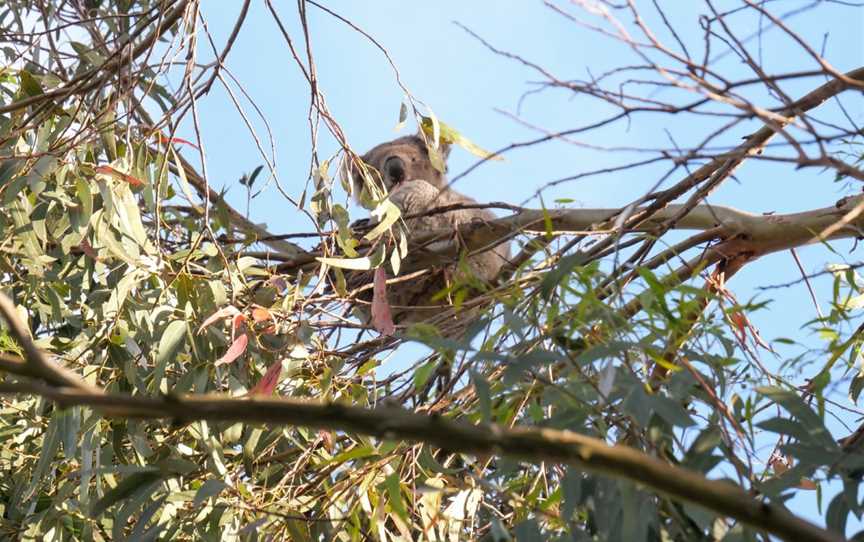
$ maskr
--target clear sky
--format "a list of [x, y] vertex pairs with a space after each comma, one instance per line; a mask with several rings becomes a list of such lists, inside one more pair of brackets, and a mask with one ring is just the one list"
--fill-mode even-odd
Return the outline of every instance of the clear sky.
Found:
[[[453, 22], [462, 23], [494, 46], [540, 65], [560, 79], [584, 79], [618, 66], [638, 63], [629, 48], [567, 20], [538, 1], [519, 0], [411, 2], [400, 0], [326, 2], [328, 6], [372, 35], [389, 51], [407, 87], [440, 118], [489, 151], [540, 135], [496, 110], [519, 113], [527, 123], [552, 131], [576, 127], [609, 116], [614, 110], [592, 98], [554, 90], [521, 97], [544, 77], [517, 61], [497, 56]], [[309, 5], [309, 20], [314, 58], [329, 107], [355, 150], [361, 153], [376, 144], [413, 131], [411, 124], [400, 134], [393, 133], [403, 95], [384, 56], [369, 41], [338, 20]], [[253, 2], [248, 19], [226, 65], [265, 115], [273, 130], [278, 180], [287, 193], [297, 198], [306, 186], [309, 163], [308, 88], [264, 2]], [[611, 152], [556, 142], [510, 152], [504, 162], [487, 163], [459, 182], [456, 188], [480, 201], [526, 202], [547, 182], [573, 174], [634, 161], [647, 155], [622, 151]], [[833, 174], [781, 164], [748, 161], [709, 201], [754, 212], [789, 212], [829, 206], [851, 191], [832, 181]], [[211, 186], [229, 188], [230, 200], [243, 210], [245, 195], [237, 179], [263, 162], [250, 135], [223, 89], [216, 86], [199, 108]], [[864, 10], [825, 1], [817, 9], [790, 16], [785, 21], [842, 72], [864, 64]], [[717, 119], [645, 114], [575, 138], [590, 145], [647, 148], [696, 145], [721, 124]], [[565, 197], [584, 207], [624, 206], [655, 184], [665, 166], [612, 173], [561, 185], [543, 194], [546, 202]], [[820, 338], [800, 327], [816, 315], [804, 284], [758, 295], [775, 301], [753, 319], [767, 340], [786, 335], [816, 345]], [[745, 268], [729, 285], [742, 302], [757, 294], [755, 286], [796, 280], [800, 275], [788, 251], [769, 256]], [[747, 43], [754, 55], [760, 51], [768, 74], [818, 68], [802, 49], [775, 29]], [[273, 186], [252, 202], [252, 218], [278, 233], [312, 230], [306, 219]], [[672, 25], [697, 57], [703, 48], [698, 16], [707, 9], [701, 1], [681, 0], [663, 3]], [[239, 2], [204, 3], [203, 13], [217, 44], [224, 43], [239, 9]], [[861, 259], [848, 253], [852, 242], [840, 242], [834, 255], [821, 246], [798, 251], [808, 272], [822, 270], [826, 263]], [[294, 2], [274, 2], [292, 38], [302, 52], [303, 38]], [[752, 76], [735, 55], [727, 55], [715, 66], [732, 79]], [[672, 45], [672, 37], [661, 28], [651, 1], [636, 0], [648, 23], [658, 29], [658, 38]], [[787, 93], [795, 98], [824, 82], [819, 78], [781, 83]], [[812, 494], [798, 497], [791, 505], [797, 513], [820, 521]], [[731, 19], [737, 34], [745, 38], [756, 31], [760, 20], [749, 15]], [[864, 125], [861, 95], [845, 94], [841, 99], [857, 124]], [[450, 162], [451, 175], [462, 171], [477, 160], [462, 149], [454, 149]], [[784, 14], [812, 3], [795, 0], [764, 2], [773, 13]], [[717, 142], [734, 145], [759, 126], [745, 123]], [[268, 153], [270, 146], [264, 127], [246, 100], [243, 105]], [[319, 151], [322, 159], [339, 149], [322, 125]], [[824, 120], [840, 119], [837, 104], [831, 101], [819, 111]], [[769, 108], [779, 104], [755, 88], [749, 96]], [[830, 279], [816, 282], [823, 305], [830, 297]], [[561, 1], [560, 7], [596, 23], [576, 6]], [[718, 8], [738, 6], [739, 2], [716, 0]], [[830, 428], [842, 437], [844, 429], [832, 420]], [[191, 138], [190, 124], [178, 136]], [[672, 98], [661, 91], [655, 99]], [[651, 93], [633, 86], [630, 91]]]

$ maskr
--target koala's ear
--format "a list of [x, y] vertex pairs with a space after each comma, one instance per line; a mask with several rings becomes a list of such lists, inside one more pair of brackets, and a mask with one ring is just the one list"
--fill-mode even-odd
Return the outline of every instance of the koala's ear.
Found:
[[[451, 149], [451, 144], [445, 141], [439, 136], [438, 152], [446, 162]], [[424, 142], [427, 142], [433, 145], [431, 129], [427, 131], [423, 127], [419, 127], [415, 137]]]

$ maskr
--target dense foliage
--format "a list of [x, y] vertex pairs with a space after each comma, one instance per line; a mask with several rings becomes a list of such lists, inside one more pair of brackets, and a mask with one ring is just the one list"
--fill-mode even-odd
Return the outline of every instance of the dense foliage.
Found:
[[[829, 311], [809, 326], [827, 339], [819, 349], [793, 344], [780, 357], [760, 337], [747, 316], [765, 306], [736, 299], [724, 281], [761, 254], [724, 254], [713, 248], [731, 238], [727, 230], [672, 237], [674, 221], [640, 228], [650, 214], [691, 190], [690, 210], [760, 145], [712, 155], [707, 149], [668, 159], [682, 183], [636, 202], [657, 205], [642, 215], [630, 208], [589, 232], [564, 231], [553, 214], [511, 232], [519, 257], [494, 286], [458, 281], [440, 297], [453, 303], [451, 315], [476, 304], [486, 309], [463, 333], [442, 336], [431, 323], [382, 335], [351, 317], [347, 275], [359, 268], [409, 272], [414, 245], [383, 192], [367, 201], [385, 227], [353, 231], [340, 175], [357, 158], [315, 87], [312, 61], [297, 60], [310, 77], [314, 117], [343, 147], [338, 156], [316, 161], [309, 193], [288, 194], [315, 234], [272, 236], [229, 205], [209, 184], [198, 142], [177, 137], [177, 125], [197, 119], [197, 104], [223, 76], [232, 41], [211, 47], [194, 1], [115, 0], [98, 2], [20, 1], [0, 5], [3, 42], [0, 75], [0, 284], [39, 349], [90, 385], [114, 394], [166, 399], [216, 392], [238, 398], [279, 396], [367, 408], [400, 406], [423, 415], [510, 427], [537, 427], [575, 431], [713, 478], [727, 478], [760, 498], [780, 505], [799, 492], [815, 492], [829, 530], [844, 534], [850, 518], [861, 518], [859, 483], [864, 456], [826, 428], [826, 417], [835, 415], [854, 428], [861, 388], [859, 313], [864, 282], [849, 265], [831, 267], [835, 283]], [[523, 457], [467, 453], [456, 440], [448, 448], [388, 430], [385, 418], [374, 435], [335, 419], [330, 430], [291, 424], [151, 417], [50, 400], [32, 383], [57, 384], [45, 375], [24, 370], [30, 355], [5, 320], [0, 336], [3, 367], [0, 436], [0, 537], [25, 540], [285, 539], [298, 540], [768, 540], [757, 520], [744, 524], [710, 507], [666, 496], [661, 483], [638, 485], [631, 475]], [[824, 153], [811, 159], [849, 181], [860, 178], [860, 134], [851, 123], [823, 137]], [[757, 119], [773, 130], [780, 116], [806, 115], [813, 106], [771, 114], [739, 98], [715, 73], [696, 75], [727, 100], [689, 106], [692, 111], [725, 103], [732, 118]], [[401, 116], [417, 115], [428, 131], [483, 156], [484, 152], [408, 98]], [[593, 85], [558, 81], [634, 112], [632, 98]], [[689, 66], [655, 66], [655, 82], [670, 73], [686, 78]], [[783, 137], [792, 139], [819, 128], [805, 122]], [[801, 157], [791, 151], [777, 165], [791, 171]], [[241, 181], [250, 188], [268, 173], [258, 170]], [[863, 84], [860, 73], [831, 95]], [[823, 66], [816, 73], [843, 82], [839, 75]], [[315, 5], [300, 0], [299, 17]], [[687, 64], [669, 51], [666, 61]], [[246, 3], [236, 28], [242, 34]], [[752, 18], [765, 8], [750, 5]]]

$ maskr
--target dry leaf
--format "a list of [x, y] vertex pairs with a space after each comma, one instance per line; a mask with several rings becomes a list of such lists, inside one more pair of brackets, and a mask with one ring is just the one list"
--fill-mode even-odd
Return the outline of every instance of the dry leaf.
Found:
[[392, 318], [389, 304], [387, 299], [386, 280], [386, 272], [383, 266], [376, 269], [374, 274], [373, 293], [373, 298], [371, 310], [373, 327], [383, 335], [391, 335], [396, 331]]

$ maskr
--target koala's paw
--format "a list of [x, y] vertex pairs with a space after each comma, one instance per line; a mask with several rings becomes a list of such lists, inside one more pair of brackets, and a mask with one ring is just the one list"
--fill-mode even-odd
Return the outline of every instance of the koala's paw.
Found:
[[400, 183], [393, 188], [389, 194], [390, 200], [404, 211], [411, 212], [416, 212], [422, 210], [437, 199], [439, 190], [424, 180], [413, 180]]

